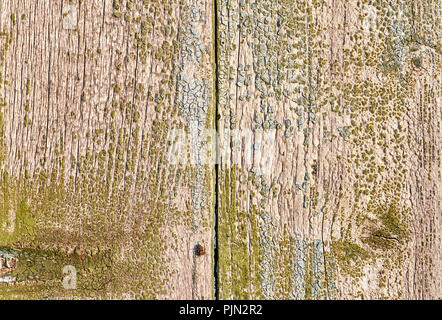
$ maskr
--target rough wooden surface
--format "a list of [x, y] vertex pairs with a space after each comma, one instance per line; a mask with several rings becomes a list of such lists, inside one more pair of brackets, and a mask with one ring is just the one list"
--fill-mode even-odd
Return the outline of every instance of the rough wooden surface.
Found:
[[[0, 270], [2, 276], [16, 277], [14, 282], [0, 283], [0, 298], [81, 298], [214, 299], [217, 292], [220, 299], [441, 299], [441, 68], [440, 1], [248, 0], [175, 0], [171, 1], [121, 0], [8, 0], [0, 2], [0, 256], [17, 261]], [[78, 273], [76, 291], [63, 287], [66, 265], [73, 265]]]
[[[2, 231], [1, 245], [40, 248], [74, 256], [73, 249], [78, 247], [86, 257], [100, 256], [100, 262], [88, 267], [80, 263], [76, 264], [79, 274], [77, 290], [63, 290], [60, 279], [63, 265], [59, 268], [53, 289], [47, 281], [38, 284], [42, 289], [24, 293], [12, 285], [8, 295], [3, 287], [1, 296], [23, 297], [58, 296], [145, 298], [174, 298], [197, 299], [213, 297], [212, 243], [213, 231], [213, 168], [199, 164], [179, 163], [172, 165], [169, 161], [169, 131], [173, 128], [209, 128], [213, 126], [212, 73], [212, 4], [208, 1], [77, 1], [9, 0], [0, 2], [0, 14], [2, 61], [1, 67], [2, 189], [0, 194]], [[187, 96], [205, 108], [204, 116], [190, 114], [191, 107], [183, 104], [183, 86], [196, 85]], [[194, 248], [199, 242], [206, 247], [207, 255], [195, 257]], [[203, 142], [206, 138], [197, 132], [192, 138]], [[191, 152], [196, 157], [204, 151], [201, 146]], [[92, 283], [99, 281], [101, 290], [94, 290]]]
[[441, 143], [441, 70], [440, 1], [249, 1], [219, 1], [219, 85], [220, 139], [225, 149], [221, 152], [220, 197], [220, 298], [306, 299], [361, 298], [416, 299], [441, 297], [440, 263], [441, 173], [440, 147]]

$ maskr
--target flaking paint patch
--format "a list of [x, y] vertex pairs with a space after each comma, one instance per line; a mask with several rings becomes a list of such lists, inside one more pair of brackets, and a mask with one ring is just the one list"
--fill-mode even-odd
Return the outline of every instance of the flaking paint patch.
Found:
[[375, 267], [374, 267], [370, 265], [366, 265], [363, 269], [363, 276], [361, 279], [361, 286], [364, 292], [369, 292], [377, 288], [377, 280], [376, 271]]
[[12, 235], [13, 234], [15, 230], [16, 218], [16, 211], [12, 209], [10, 209], [8, 213], [8, 220], [6, 223], [5, 230], [8, 234]]

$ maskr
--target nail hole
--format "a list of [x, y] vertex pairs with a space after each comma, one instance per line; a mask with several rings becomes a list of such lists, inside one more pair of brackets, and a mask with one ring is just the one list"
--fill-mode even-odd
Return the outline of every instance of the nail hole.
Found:
[[201, 244], [197, 244], [194, 248], [194, 252], [196, 256], [201, 256], [205, 254], [206, 253], [205, 249]]

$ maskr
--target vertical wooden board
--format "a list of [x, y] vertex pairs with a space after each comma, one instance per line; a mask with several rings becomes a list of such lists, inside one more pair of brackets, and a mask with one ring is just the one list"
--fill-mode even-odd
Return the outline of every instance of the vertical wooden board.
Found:
[[441, 297], [440, 214], [441, 76], [440, 1], [279, 1], [217, 0], [217, 60], [220, 160], [219, 181], [219, 278], [221, 299], [326, 299], [343, 298], [433, 299]]
[[[1, 178], [0, 205], [0, 243], [2, 254], [18, 258], [18, 267], [10, 274], [16, 281], [9, 285], [0, 283], [0, 297], [5, 298], [151, 298], [209, 299], [213, 297], [213, 263], [214, 175], [210, 160], [214, 156], [205, 130], [213, 128], [213, 104], [212, 1], [185, 0], [175, 1], [108, 0], [52, 1], [9, 0], [0, 2], [0, 48], [1, 52], [0, 85], [0, 160]], [[77, 271], [77, 287], [74, 291], [63, 286], [65, 265], [73, 265]], [[195, 255], [197, 243], [205, 248], [206, 255]], [[184, 145], [176, 139], [190, 138], [191, 144]], [[186, 149], [182, 155], [174, 153], [177, 146]], [[33, 267], [25, 263], [28, 259], [34, 262]]]

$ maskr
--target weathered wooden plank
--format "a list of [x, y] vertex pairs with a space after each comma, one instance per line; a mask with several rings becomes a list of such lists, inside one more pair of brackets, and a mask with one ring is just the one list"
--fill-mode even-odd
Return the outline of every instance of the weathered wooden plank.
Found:
[[[184, 128], [192, 134], [193, 148], [189, 152], [192, 157], [213, 156], [211, 149], [195, 144], [207, 140], [198, 130], [213, 127], [212, 6], [211, 1], [122, 1], [118, 0], [52, 1], [7, 0], [0, 3], [1, 52], [0, 111], [1, 144], [0, 245], [15, 248], [39, 249], [35, 256], [51, 251], [58, 257], [51, 277], [35, 280], [45, 267], [43, 258], [36, 264], [42, 268], [13, 285], [0, 287], [2, 298], [80, 297], [85, 298], [169, 298], [201, 299], [213, 297], [212, 243], [214, 210], [213, 197], [213, 168], [201, 162], [174, 161], [170, 150], [172, 129]], [[67, 260], [78, 269], [77, 290], [65, 290], [62, 285], [63, 268]], [[206, 255], [196, 256], [193, 249], [199, 243], [206, 248]], [[23, 273], [20, 261], [14, 275]], [[183, 104], [184, 96], [196, 105]]]
[[[266, 1], [231, 0], [131, 1], [46, 1], [12, 0], [0, 2], [0, 191], [0, 280], [1, 298], [215, 298], [229, 299], [440, 298], [440, 115], [440, 2], [434, 1]], [[72, 269], [77, 270], [76, 291], [72, 287]], [[216, 170], [212, 164], [216, 154], [220, 163]], [[213, 134], [216, 110], [218, 135]]]
[[220, 153], [219, 198], [220, 298], [299, 299], [368, 298], [439, 298], [441, 293], [440, 268], [440, 198], [441, 192], [440, 163], [441, 66], [440, 1], [278, 1], [218, 0], [218, 53]]

